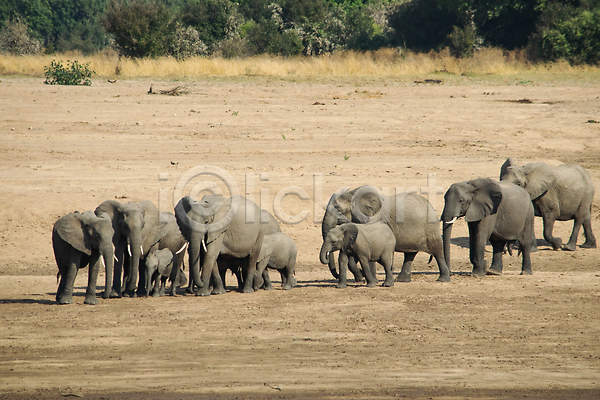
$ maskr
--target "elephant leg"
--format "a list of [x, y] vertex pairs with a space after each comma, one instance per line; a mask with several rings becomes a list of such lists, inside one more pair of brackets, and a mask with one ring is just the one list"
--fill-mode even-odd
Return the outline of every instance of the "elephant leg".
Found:
[[588, 215], [584, 218], [583, 223], [583, 227], [586, 240], [585, 241], [581, 246], [583, 248], [595, 248], [597, 247], [596, 243], [596, 239], [593, 233], [591, 223], [591, 217], [588, 212]]
[[214, 295], [227, 293], [222, 280], [221, 279], [221, 278], [218, 267], [216, 262], [213, 263], [212, 273], [213, 287], [211, 293]]
[[371, 276], [375, 277], [373, 278], [377, 280], [378, 280], [377, 275], [377, 262], [375, 261], [370, 261], [369, 264]]
[[110, 293], [109, 298], [122, 298], [122, 287], [121, 280], [123, 272], [123, 265], [125, 261], [125, 247], [119, 243], [115, 247], [115, 251], [116, 259], [114, 262], [114, 271], [113, 276], [112, 287], [107, 286], [105, 289], [105, 293], [103, 297], [106, 295], [106, 291]]
[[[136, 293], [138, 297], [143, 297], [148, 296], [150, 288], [146, 288], [146, 272], [145, 261], [141, 260], [140, 259], [139, 266], [139, 271], [138, 282], [139, 282]], [[159, 280], [159, 278], [156, 279]]]
[[360, 283], [364, 282], [364, 278], [363, 274], [358, 266], [355, 258], [353, 257], [348, 257], [348, 268], [353, 275], [356, 283]]
[[[243, 288], [242, 293], [254, 293], [254, 282], [258, 279], [262, 282], [262, 276], [259, 277], [257, 273], [257, 266], [258, 258], [260, 250], [260, 245], [254, 252], [250, 254], [248, 264], [246, 278]], [[262, 237], [259, 242], [262, 243]]]
[[359, 257], [359, 261], [361, 265], [367, 282], [366, 285], [368, 287], [375, 287], [378, 281], [376, 277], [377, 276], [373, 276], [371, 267], [369, 259], [363, 255], [362, 255], [360, 256]]
[[266, 268], [265, 268], [263, 272], [262, 273], [262, 278], [264, 283], [260, 286], [265, 290], [273, 290], [273, 287], [270, 278], [269, 273]]
[[162, 277], [161, 280], [161, 284], [159, 293], [159, 297], [164, 297], [165, 295], [165, 290], [166, 282], [167, 278], [166, 277]]
[[[61, 283], [58, 285], [64, 288], [60, 296], [57, 293], [57, 299], [56, 299], [59, 304], [72, 304], [72, 299], [74, 283], [80, 264], [81, 266], [82, 256], [77, 250], [72, 250], [69, 259], [69, 263], [66, 271], [66, 275], [61, 277]], [[65, 279], [65, 282], [63, 286], [62, 280], [62, 279]]]
[[392, 270], [393, 264], [393, 257], [394, 253], [392, 252], [388, 254], [384, 253], [378, 262], [384, 267], [385, 273], [385, 280], [382, 285], [384, 287], [392, 287], [394, 284], [394, 279]]
[[84, 304], [95, 305], [99, 303], [96, 297], [96, 289], [97, 279], [99, 271], [100, 262], [98, 254], [92, 256], [90, 260], [88, 274], [88, 283], [86, 291], [86, 299], [84, 300]]
[[[544, 240], [551, 244], [554, 250], [560, 249], [563, 241], [559, 238], [552, 235], [554, 223], [555, 223], [556, 217], [554, 213], [548, 213], [543, 215], [543, 232]], [[548, 214], [553, 214], [549, 216]]]
[[483, 229], [480, 229], [480, 221], [468, 222], [470, 249], [470, 260], [473, 266], [472, 276], [484, 276], [486, 268], [485, 257], [485, 247], [488, 235], [484, 235]]
[[[268, 258], [265, 258], [265, 259], [258, 263], [257, 262], [255, 277], [254, 276], [253, 289], [256, 291], [260, 289], [263, 285], [265, 283], [264, 280], [264, 272], [266, 272], [267, 262], [268, 264]], [[270, 282], [270, 277], [269, 279], [269, 284]]]
[[171, 296], [176, 297], [177, 295], [177, 288], [178, 288], [181, 276], [181, 270], [178, 262], [175, 262], [172, 268], [169, 279], [171, 280], [170, 295]]
[[531, 259], [530, 258], [531, 249], [530, 246], [523, 246], [521, 250], [522, 258], [522, 268], [521, 275], [532, 275]]
[[486, 273], [489, 275], [501, 275], [503, 270], [503, 262], [502, 260], [503, 250], [507, 242], [490, 239], [490, 243], [492, 244], [493, 252], [492, 263], [489, 269]]
[[404, 260], [400, 274], [396, 277], [395, 282], [411, 282], [411, 275], [412, 263], [414, 259], [418, 252], [404, 252]]
[[339, 280], [337, 286], [337, 288], [346, 288], [347, 286], [347, 276], [346, 278], [349, 259], [348, 255], [345, 252], [341, 251], [339, 253], [338, 263], [339, 265]]
[[578, 238], [579, 232], [583, 222], [582, 219], [581, 219], [576, 216], [574, 220], [572, 231], [569, 241], [565, 244], [563, 245], [562, 249], [568, 251], [574, 251], [576, 248], [576, 243]]

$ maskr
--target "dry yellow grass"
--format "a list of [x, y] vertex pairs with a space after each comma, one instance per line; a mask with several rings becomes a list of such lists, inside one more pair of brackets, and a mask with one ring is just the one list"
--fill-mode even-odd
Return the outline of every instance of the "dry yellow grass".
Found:
[[378, 51], [365, 53], [351, 52], [344, 52], [318, 57], [296, 57], [288, 58], [269, 56], [261, 56], [239, 59], [226, 59], [214, 57], [195, 57], [180, 61], [170, 57], [151, 59], [120, 59], [115, 52], [104, 52], [89, 56], [61, 54], [32, 56], [22, 56], [0, 55], [0, 75], [15, 75], [39, 77], [44, 76], [44, 67], [50, 65], [52, 60], [62, 60], [64, 64], [69, 60], [76, 60], [82, 63], [90, 63], [90, 67], [99, 77], [112, 78], [156, 77], [160, 78], [179, 79], [213, 76], [256, 76], [294, 78], [323, 76], [340, 77], [407, 77], [439, 73], [474, 76], [481, 75], [550, 74], [599, 76], [600, 70], [599, 66], [572, 66], [565, 62], [531, 64], [518, 52], [505, 52], [499, 49], [484, 49], [477, 52], [473, 57], [466, 59], [457, 59], [447, 51], [424, 53], [416, 53], [391, 49], [383, 49]]

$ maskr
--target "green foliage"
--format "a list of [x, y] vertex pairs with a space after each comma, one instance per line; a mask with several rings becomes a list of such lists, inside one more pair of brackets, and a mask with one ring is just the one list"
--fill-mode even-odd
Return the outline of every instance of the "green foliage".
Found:
[[200, 38], [199, 32], [190, 26], [184, 27], [179, 25], [175, 30], [171, 53], [174, 57], [180, 60], [194, 56], [207, 54], [207, 47]]
[[472, 56], [474, 51], [477, 40], [477, 33], [475, 27], [472, 25], [467, 25], [465, 28], [453, 27], [453, 31], [447, 36], [451, 44], [451, 50], [456, 57], [465, 58]]
[[285, 30], [277, 22], [275, 18], [266, 19], [262, 18], [258, 23], [246, 28], [247, 30], [246, 38], [251, 54], [259, 54], [263, 53], [287, 56], [296, 55], [302, 53], [303, 45], [298, 35], [295, 30]]
[[384, 36], [382, 27], [377, 24], [367, 7], [352, 7], [347, 10], [345, 17], [345, 44], [348, 49], [359, 50], [375, 50], [386, 45], [386, 39]]
[[443, 0], [413, 0], [399, 5], [389, 16], [389, 23], [395, 32], [392, 38], [392, 42], [396, 45], [422, 51], [428, 51], [432, 49], [438, 49], [445, 46], [448, 35], [451, 34], [455, 26], [461, 28], [466, 25], [466, 16], [459, 8], [450, 6]]
[[45, 67], [45, 75], [46, 79], [44, 83], [54, 85], [80, 85], [91, 86], [91, 76], [94, 72], [89, 67], [89, 63], [83, 65], [78, 63], [78, 61], [74, 61], [71, 63], [67, 60], [67, 68], [63, 67], [62, 61], [53, 60], [50, 66]]
[[121, 0], [110, 0], [103, 23], [107, 32], [113, 34], [115, 39], [115, 44], [122, 55], [136, 58], [164, 56], [172, 46], [173, 35], [175, 28], [169, 9], [162, 3], [156, 1], [134, 0], [129, 1]]
[[0, 30], [0, 53], [8, 53], [18, 55], [36, 54], [41, 52], [41, 41], [31, 37], [27, 25], [19, 19], [16, 20], [9, 22]]
[[179, 18], [183, 24], [190, 26], [198, 31], [200, 40], [210, 48], [212, 48], [220, 41], [232, 36], [240, 24], [240, 19], [237, 14], [237, 6], [229, 0], [199, 0], [188, 4], [182, 8]]
[[587, 63], [600, 63], [600, 9], [596, 8], [591, 10], [580, 9], [564, 6], [555, 5], [546, 12], [534, 38], [534, 43], [538, 46], [537, 49], [542, 58], [548, 60], [565, 59], [574, 64]]

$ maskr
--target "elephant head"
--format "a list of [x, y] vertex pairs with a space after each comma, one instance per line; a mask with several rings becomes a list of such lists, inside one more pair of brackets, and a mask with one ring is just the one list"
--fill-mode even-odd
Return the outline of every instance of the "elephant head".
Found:
[[200, 275], [200, 265], [202, 252], [206, 252], [207, 246], [223, 233], [237, 212], [239, 205], [220, 196], [207, 195], [200, 200], [196, 200], [189, 196], [185, 196], [178, 202], [175, 208], [175, 216], [179, 227], [182, 234], [189, 244], [188, 249], [190, 271], [192, 276], [193, 281], [196, 286], [203, 287]]
[[[332, 195], [327, 205], [322, 224], [322, 235], [324, 242], [330, 230], [338, 225], [351, 222], [365, 223], [369, 221], [371, 217], [377, 215], [382, 208], [383, 200], [375, 188], [368, 186], [364, 186], [351, 190], [343, 191]], [[329, 258], [329, 267], [334, 278], [339, 279], [339, 275], [336, 270], [335, 262], [333, 258]]]
[[[76, 212], [68, 214], [60, 218], [54, 225], [54, 231], [59, 235], [63, 242], [69, 245], [74, 249], [90, 257], [96, 254], [100, 259], [105, 269], [107, 289], [109, 288], [112, 281], [112, 275], [115, 254], [112, 240], [114, 232], [110, 218], [108, 214], [102, 213], [98, 217], [92, 211], [87, 211], [82, 213]], [[69, 259], [62, 260], [63, 257], [69, 257], [69, 252], [64, 248], [60, 248], [55, 242], [55, 254], [59, 268], [59, 275], [67, 272], [62, 270], [61, 265], [68, 265]], [[63, 296], [61, 292], [65, 290], [65, 286], [61, 284], [61, 288], [57, 294], [57, 301]], [[91, 289], [95, 301], [95, 286], [94, 288], [88, 288], [88, 295]], [[108, 296], [109, 290], [105, 290], [105, 297]], [[68, 288], [70, 293], [72, 293], [72, 288]]]
[[322, 245], [320, 252], [320, 262], [327, 265], [331, 258], [329, 253], [340, 250], [347, 252], [351, 249], [351, 246], [355, 243], [358, 233], [358, 229], [354, 223], [346, 223], [331, 229], [326, 236]]
[[160, 240], [167, 230], [167, 224], [160, 221], [158, 209], [151, 201], [144, 201], [138, 204], [132, 202], [128, 203], [122, 203], [109, 199], [97, 207], [95, 211], [97, 215], [104, 212], [109, 215], [115, 232], [113, 240], [117, 253], [117, 258], [121, 259], [117, 266], [119, 275], [123, 256], [126, 247], [131, 259], [131, 263], [127, 288], [127, 293], [133, 297], [137, 280], [140, 260], [149, 249]]
[[527, 191], [532, 201], [544, 195], [554, 184], [556, 180], [556, 176], [553, 172], [551, 167], [544, 163], [530, 163], [523, 166], [517, 166], [511, 158], [508, 158], [501, 168], [500, 180], [505, 180], [522, 187]]
[[[168, 266], [172, 264], [174, 258], [173, 254], [170, 249], [166, 248], [159, 250], [153, 251], [148, 254], [145, 261], [146, 269], [146, 286], [149, 292], [152, 285], [152, 279], [156, 272], [158, 272], [155, 277], [155, 279], [160, 280], [161, 275], [163, 275]], [[177, 284], [174, 281], [173, 284]]]
[[495, 214], [502, 199], [501, 189], [498, 183], [488, 178], [479, 178], [477, 179], [453, 184], [444, 195], [445, 203], [441, 219], [443, 223], [443, 237], [444, 255], [448, 268], [450, 265], [450, 245], [452, 225], [457, 218], [464, 217], [467, 222], [472, 222], [479, 221], [490, 215]]

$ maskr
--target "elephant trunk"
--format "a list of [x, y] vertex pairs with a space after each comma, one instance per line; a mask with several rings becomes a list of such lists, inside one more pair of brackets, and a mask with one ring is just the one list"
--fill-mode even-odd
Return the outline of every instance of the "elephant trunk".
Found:
[[[129, 278], [127, 286], [127, 290], [131, 296], [133, 295], [136, 289], [136, 284], [137, 284], [140, 261], [141, 257], [143, 256], [142, 251], [142, 237], [141, 232], [135, 232], [131, 232], [130, 240], [131, 262], [129, 274]], [[146, 282], [142, 282], [139, 284], [143, 284]]]
[[[193, 283], [198, 287], [202, 288], [204, 286], [201, 279], [200, 272], [200, 268], [201, 244], [204, 240], [204, 236], [202, 233], [194, 231], [188, 245], [189, 266]], [[192, 282], [189, 283], [192, 285]]]
[[[329, 253], [331, 249], [331, 244], [327, 239], [323, 244], [320, 251], [320, 262], [323, 264], [329, 264], [330, 260], [331, 257], [330, 257]], [[334, 267], [334, 272], [335, 270], [335, 265]]]
[[443, 222], [443, 246], [444, 258], [449, 269], [450, 267], [450, 249], [451, 235], [453, 223], [454, 221], [448, 223], [447, 222]]
[[[343, 221], [347, 219], [334, 207], [328, 206], [327, 210], [323, 218], [322, 227], [322, 233], [324, 244], [329, 231]], [[327, 253], [325, 256], [329, 260], [324, 262], [323, 254], [321, 249], [321, 254], [320, 259], [323, 264], [328, 264], [330, 271], [332, 275], [335, 279], [339, 279], [339, 274], [336, 267], [334, 257], [330, 257]]]
[[112, 238], [108, 239], [108, 244], [102, 245], [99, 250], [102, 261], [105, 271], [105, 299], [109, 296], [112, 288], [113, 274], [114, 267], [115, 255], [114, 247], [112, 243]]

